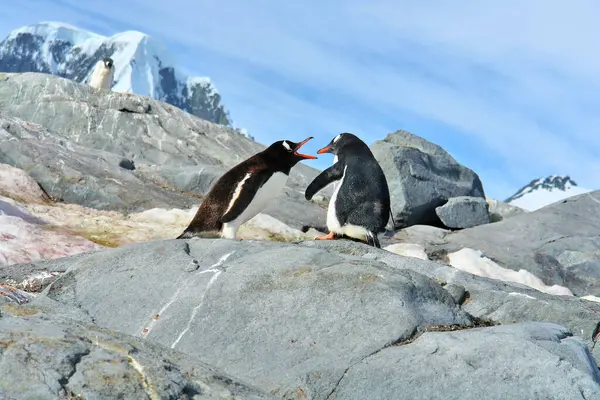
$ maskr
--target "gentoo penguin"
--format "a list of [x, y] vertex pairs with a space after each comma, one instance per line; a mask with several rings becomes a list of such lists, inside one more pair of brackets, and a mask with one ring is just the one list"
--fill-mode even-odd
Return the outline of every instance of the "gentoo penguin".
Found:
[[103, 59], [97, 62], [92, 73], [88, 82], [89, 85], [96, 88], [111, 89], [113, 84], [114, 74], [114, 64], [113, 60], [109, 57], [104, 57]]
[[352, 133], [343, 133], [336, 135], [328, 145], [318, 150], [317, 154], [328, 153], [334, 153], [334, 164], [322, 172], [310, 183], [305, 192], [305, 198], [309, 200], [320, 190], [334, 181], [334, 191], [329, 203], [327, 214], [327, 226], [330, 234], [315, 238], [319, 240], [333, 240], [342, 235], [359, 240], [376, 247], [381, 247], [378, 238], [378, 232], [385, 231], [385, 227], [391, 214], [389, 190], [385, 176], [379, 164], [366, 144]]
[[279, 194], [286, 184], [291, 168], [300, 161], [304, 159], [314, 159], [318, 157], [299, 153], [299, 149], [313, 137], [309, 137], [298, 144], [288, 140], [277, 141], [261, 152], [256, 154], [235, 166], [220, 177], [203, 200], [196, 214], [189, 225], [177, 239], [184, 239], [194, 237], [212, 237], [235, 238], [238, 228], [244, 223], [262, 211], [267, 204]]

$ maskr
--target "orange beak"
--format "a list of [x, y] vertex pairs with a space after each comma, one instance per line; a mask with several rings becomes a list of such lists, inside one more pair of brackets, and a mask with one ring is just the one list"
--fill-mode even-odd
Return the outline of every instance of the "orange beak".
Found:
[[317, 159], [317, 157], [315, 156], [299, 153], [298, 152], [299, 149], [306, 143], [310, 140], [314, 138], [313, 137], [309, 137], [298, 144], [298, 145], [294, 150], [294, 154], [303, 158], [308, 159]]
[[329, 146], [326, 146], [322, 148], [317, 151], [318, 154], [322, 154], [330, 151], [331, 150], [331, 146], [327, 145]]

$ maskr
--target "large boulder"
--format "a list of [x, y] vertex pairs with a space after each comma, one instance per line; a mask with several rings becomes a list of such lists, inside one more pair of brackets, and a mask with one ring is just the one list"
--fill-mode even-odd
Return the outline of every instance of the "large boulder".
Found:
[[238, 399], [273, 399], [273, 397], [195, 359], [172, 350], [137, 338], [100, 327], [92, 323], [90, 319], [82, 320], [65, 317], [65, 310], [58, 307], [4, 304], [0, 309], [0, 399], [193, 399], [197, 400]]
[[325, 398], [351, 365], [388, 346], [408, 339], [428, 326], [447, 326], [470, 327], [474, 324], [446, 291], [433, 280], [409, 269], [401, 270], [360, 257], [346, 256], [303, 246], [264, 242], [221, 240], [168, 241], [126, 246], [76, 260], [65, 275], [53, 282], [46, 293], [51, 299], [80, 307], [100, 325], [162, 344], [188, 354], [196, 354], [205, 362], [253, 384], [263, 390], [282, 397], [301, 391], [309, 398]]
[[[600, 327], [600, 303], [590, 301], [572, 296], [560, 296], [544, 293], [521, 284], [482, 277], [458, 270], [450, 266], [437, 262], [425, 261], [413, 257], [409, 263], [406, 258], [387, 251], [360, 246], [350, 241], [328, 241], [304, 242], [308, 246], [327, 250], [331, 252], [353, 255], [379, 261], [398, 269], [409, 269], [434, 279], [451, 294], [464, 310], [477, 319], [495, 324], [509, 324], [519, 322], [550, 322], [566, 327], [575, 335], [585, 340], [588, 346], [592, 347], [594, 334]], [[596, 362], [600, 362], [600, 352], [596, 346]]]
[[389, 185], [395, 226], [401, 228], [418, 224], [443, 226], [435, 211], [436, 207], [443, 205], [452, 197], [467, 196], [485, 198], [483, 187], [478, 175], [467, 167], [461, 165], [447, 152], [443, 148], [409, 132], [400, 130], [387, 135], [385, 139], [376, 141], [371, 146], [371, 150], [383, 169]]
[[486, 224], [490, 222], [489, 206], [485, 199], [478, 197], [459, 196], [451, 198], [443, 205], [435, 208], [436, 213], [444, 225], [449, 228], [466, 228]]
[[430, 252], [454, 252], [464, 247], [480, 250], [483, 254], [503, 267], [517, 271], [521, 269], [527, 270], [538, 277], [547, 285], [555, 284], [567, 287], [577, 296], [591, 295], [600, 296], [600, 191], [594, 191], [565, 199], [532, 212], [523, 213], [496, 223], [478, 226], [453, 233], [444, 237], [444, 243], [429, 247]]
[[487, 198], [487, 202], [489, 207], [490, 218], [490, 222], [496, 222], [513, 217], [513, 216], [529, 212], [517, 206], [500, 201], [495, 199]]
[[[427, 332], [408, 346], [394, 346], [377, 353], [352, 366], [338, 384], [332, 396], [337, 399], [391, 399], [395, 398], [416, 399], [583, 399], [600, 398], [599, 372], [589, 353], [583, 351], [580, 341], [571, 337], [571, 333], [555, 324], [526, 323], [445, 333]], [[566, 385], [566, 378], [572, 383]]]
[[[34, 177], [49, 195], [70, 202], [106, 210], [137, 211], [155, 207], [174, 208], [187, 208], [198, 204], [217, 178], [234, 165], [262, 150], [265, 146], [249, 139], [234, 129], [202, 120], [166, 103], [148, 97], [97, 89], [49, 74], [33, 73], [3, 74], [0, 78], [0, 162], [25, 170]], [[305, 201], [303, 194], [305, 188], [319, 171], [301, 163], [292, 168], [287, 187], [278, 200], [267, 207], [266, 213], [297, 228], [325, 225], [325, 210], [317, 204]], [[297, 141], [305, 138], [287, 138]]]
[[99, 209], [129, 212], [156, 207], [169, 207], [188, 208], [201, 201], [200, 196], [194, 197], [174, 188], [158, 185], [141, 177], [137, 172], [122, 168], [119, 164], [123, 157], [116, 154], [83, 146], [55, 132], [51, 132], [40, 125], [0, 114], [0, 162], [23, 170], [35, 180], [48, 195], [55, 199]]
[[[393, 254], [387, 251], [345, 240], [290, 243], [197, 239], [150, 242], [13, 268], [8, 273], [18, 285], [27, 274], [54, 271], [59, 274], [29, 306], [55, 308], [63, 317], [78, 318], [144, 341], [180, 351], [230, 375], [235, 382], [244, 382], [278, 398], [320, 399], [387, 398], [431, 398], [437, 389], [450, 398], [480, 399], [484, 383], [499, 371], [512, 396], [544, 400], [552, 390], [563, 399], [582, 394], [590, 399], [600, 391], [598, 368], [588, 348], [599, 321], [600, 304], [568, 296], [554, 296], [519, 285], [475, 276], [438, 263]], [[500, 386], [493, 386], [489, 398], [503, 398]], [[432, 381], [432, 375], [437, 371], [456, 371], [443, 375]], [[463, 379], [467, 370], [477, 374], [477, 379]]]

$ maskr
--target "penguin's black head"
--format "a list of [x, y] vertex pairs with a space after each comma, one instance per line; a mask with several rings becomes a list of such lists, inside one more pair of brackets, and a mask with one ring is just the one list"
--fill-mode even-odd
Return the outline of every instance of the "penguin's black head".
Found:
[[318, 157], [305, 154], [299, 153], [299, 149], [306, 143], [314, 137], [310, 137], [298, 143], [287, 140], [283, 140], [275, 142], [265, 150], [267, 152], [279, 160], [282, 160], [285, 164], [289, 166], [293, 166], [300, 161], [304, 159], [315, 159]]
[[114, 62], [113, 61], [110, 57], [104, 57], [103, 60], [104, 64], [106, 68], [111, 69], [113, 65]]
[[317, 151], [318, 154], [329, 153], [336, 155], [340, 152], [339, 151], [350, 146], [356, 145], [361, 146], [367, 146], [364, 142], [352, 133], [340, 133], [332, 139], [330, 143], [326, 146], [322, 148]]

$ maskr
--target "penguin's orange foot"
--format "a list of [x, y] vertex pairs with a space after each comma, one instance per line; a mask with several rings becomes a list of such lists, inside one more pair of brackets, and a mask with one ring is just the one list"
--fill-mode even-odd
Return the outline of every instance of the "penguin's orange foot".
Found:
[[336, 240], [337, 238], [334, 232], [330, 232], [330, 233], [324, 236], [316, 237], [315, 240]]

